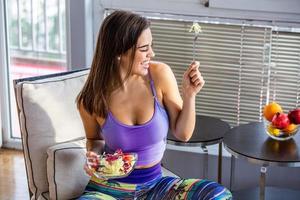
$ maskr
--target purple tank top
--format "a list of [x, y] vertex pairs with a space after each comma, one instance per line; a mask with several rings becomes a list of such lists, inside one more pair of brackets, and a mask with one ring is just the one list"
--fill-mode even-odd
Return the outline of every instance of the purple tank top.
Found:
[[137, 166], [143, 166], [151, 164], [157, 162], [161, 161], [166, 147], [166, 140], [167, 134], [169, 127], [169, 121], [167, 113], [163, 106], [158, 102], [153, 80], [150, 77], [150, 84], [153, 96], [154, 96], [154, 112], [152, 117], [149, 121], [144, 124], [140, 125], [127, 125], [119, 121], [114, 117], [110, 111], [109, 111], [105, 122], [102, 127], [102, 135], [104, 138], [106, 147], [105, 150], [107, 152], [113, 152], [118, 149], [120, 149], [124, 152], [133, 152], [138, 154]]

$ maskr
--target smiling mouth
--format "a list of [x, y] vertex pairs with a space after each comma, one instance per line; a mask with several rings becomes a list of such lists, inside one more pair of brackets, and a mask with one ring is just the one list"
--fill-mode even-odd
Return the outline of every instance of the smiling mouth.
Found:
[[145, 66], [146, 64], [148, 66], [150, 62], [148, 59], [147, 61], [143, 61], [141, 64]]

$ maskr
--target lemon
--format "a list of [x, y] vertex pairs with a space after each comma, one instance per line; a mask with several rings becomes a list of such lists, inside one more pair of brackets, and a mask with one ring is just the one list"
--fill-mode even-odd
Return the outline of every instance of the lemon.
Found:
[[271, 125], [269, 125], [268, 128], [268, 132], [277, 137], [281, 135], [281, 133], [280, 129], [278, 129], [274, 127]]

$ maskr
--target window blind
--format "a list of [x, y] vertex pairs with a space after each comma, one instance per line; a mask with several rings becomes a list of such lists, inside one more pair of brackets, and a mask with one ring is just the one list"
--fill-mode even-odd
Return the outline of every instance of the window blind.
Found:
[[[200, 70], [206, 82], [205, 86], [197, 96], [196, 101], [196, 110], [197, 114], [219, 117], [233, 126], [251, 121], [259, 121], [262, 107], [265, 103], [267, 92], [267, 85], [268, 69], [270, 60], [268, 58], [270, 49], [271, 33], [271, 28], [266, 28], [241, 25], [226, 25], [218, 24], [200, 23], [203, 32], [200, 35], [196, 44], [196, 60], [200, 60]], [[155, 59], [167, 63], [172, 69], [175, 74], [179, 87], [181, 88], [182, 75], [193, 58], [193, 44], [194, 34], [189, 32], [192, 22], [184, 21], [169, 20], [151, 19], [151, 28], [153, 36], [154, 50], [156, 54]]]
[[270, 92], [269, 97], [270, 101], [275, 101], [281, 104], [285, 112], [300, 106], [300, 33], [285, 32], [273, 31], [272, 34], [272, 49], [271, 64], [270, 83]]

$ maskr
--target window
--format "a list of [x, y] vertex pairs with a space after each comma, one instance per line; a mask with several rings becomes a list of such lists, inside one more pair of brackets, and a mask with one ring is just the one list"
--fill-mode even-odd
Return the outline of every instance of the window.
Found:
[[56, 0], [52, 1], [46, 0], [33, 0], [29, 1], [23, 0], [0, 1], [0, 66], [0, 82], [0, 96], [1, 124], [2, 131], [0, 135], [0, 147], [3, 141], [4, 147], [22, 148], [16, 114], [16, 110], [14, 92], [12, 86], [12, 79], [47, 74], [82, 68], [90, 66], [94, 43], [92, 35], [93, 26], [92, 26], [94, 19], [91, 11], [93, 7], [93, 2], [89, 0], [83, 1], [78, 1]]
[[64, 0], [49, 1], [43, 0], [28, 1], [22, 0], [13, 0], [11, 1], [7, 1], [7, 10], [8, 30], [9, 40], [10, 62], [10, 72], [13, 78], [20, 78], [51, 73], [66, 70], [66, 58], [65, 11], [65, 4]]
[[3, 106], [3, 110], [6, 110], [7, 116], [6, 125], [2, 124], [3, 126], [7, 126], [5, 131], [10, 133], [7, 139], [20, 139], [20, 130], [17, 115], [13, 85], [13, 80], [16, 79], [53, 73], [67, 71], [66, 46], [66, 23], [65, 0], [57, 0], [53, 1], [41, 0], [34, 0], [30, 1], [22, 0], [12, 0], [10, 1], [4, 1], [3, 10], [5, 11], [4, 16], [6, 41], [7, 69], [7, 86], [9, 89], [3, 94], [7, 100], [7, 104]]
[[[267, 26], [257, 26], [244, 23], [236, 24], [231, 24], [210, 21], [200, 22], [203, 31], [196, 42], [196, 60], [201, 61], [200, 70], [205, 79], [206, 84], [196, 99], [196, 110], [198, 114], [218, 117], [228, 122], [233, 126], [253, 121], [262, 121], [261, 112], [264, 105], [269, 101], [275, 100], [279, 102], [286, 111], [299, 105], [300, 97], [300, 55], [300, 32], [289, 32], [275, 31], [279, 27]], [[162, 61], [170, 65], [174, 72], [180, 87], [182, 74], [193, 58], [193, 43], [194, 35], [189, 30], [193, 22], [188, 20], [179, 20], [163, 18], [159, 19], [160, 18], [150, 18], [152, 22], [151, 27], [154, 40], [154, 50], [156, 54], [155, 59]]]

